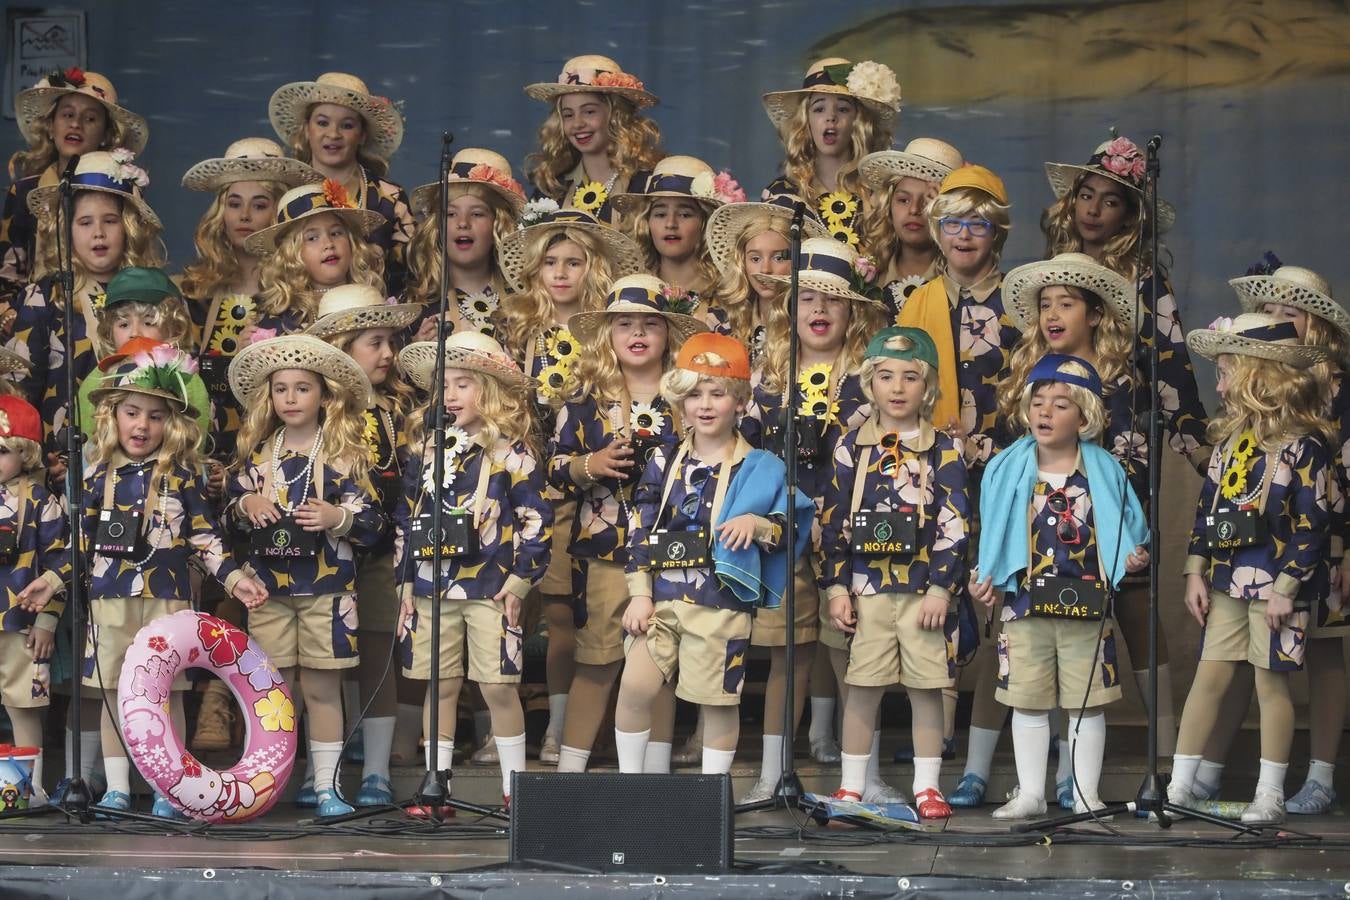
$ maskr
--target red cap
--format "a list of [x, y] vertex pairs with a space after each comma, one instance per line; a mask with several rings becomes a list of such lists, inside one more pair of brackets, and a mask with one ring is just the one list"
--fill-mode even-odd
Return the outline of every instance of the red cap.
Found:
[[41, 419], [38, 410], [20, 396], [0, 396], [0, 437], [17, 437], [41, 443], [42, 439]]
[[163, 346], [169, 346], [165, 342], [151, 338], [138, 336], [127, 341], [113, 353], [103, 358], [99, 363], [99, 367], [105, 371], [111, 371], [123, 360], [141, 353], [148, 353], [158, 347]]

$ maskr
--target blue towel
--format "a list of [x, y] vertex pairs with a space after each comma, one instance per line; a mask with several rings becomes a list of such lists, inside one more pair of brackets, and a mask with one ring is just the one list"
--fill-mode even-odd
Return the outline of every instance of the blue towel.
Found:
[[777, 456], [762, 450], [751, 450], [744, 458], [727, 488], [727, 493], [714, 528], [712, 555], [714, 572], [720, 583], [732, 591], [746, 606], [779, 607], [786, 587], [788, 574], [810, 539], [816, 504], [799, 490], [795, 495], [796, 517], [796, 545], [790, 557], [784, 546], [766, 553], [756, 544], [740, 550], [730, 550], [714, 537], [716, 528], [729, 519], [747, 513], [767, 518], [771, 515], [787, 516], [786, 467]]
[[[1037, 445], [1033, 436], [1026, 435], [995, 456], [988, 464], [981, 483], [979, 556], [978, 563], [980, 579], [991, 578], [994, 587], [1006, 593], [1018, 591], [1018, 575], [1027, 568], [1029, 558], [1027, 514], [1038, 477]], [[1092, 502], [1097, 550], [1104, 576], [1115, 587], [1126, 574], [1126, 560], [1136, 547], [1147, 543], [1148, 529], [1142, 509], [1118, 459], [1096, 444], [1081, 441], [1080, 452]], [[1120, 506], [1122, 497], [1126, 500], [1123, 521]]]

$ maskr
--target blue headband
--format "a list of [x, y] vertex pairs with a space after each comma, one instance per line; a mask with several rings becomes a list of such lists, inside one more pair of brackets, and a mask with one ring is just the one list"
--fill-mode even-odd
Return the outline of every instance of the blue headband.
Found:
[[132, 182], [114, 178], [98, 172], [87, 172], [74, 175], [71, 180], [75, 188], [100, 188], [127, 195], [133, 195]]
[[[1033, 367], [1027, 378], [1027, 386], [1040, 382], [1060, 382], [1085, 388], [1099, 398], [1103, 396], [1103, 387], [1099, 376], [1095, 368], [1085, 360], [1074, 356], [1062, 354], [1046, 354]], [[1075, 363], [1086, 369], [1088, 376], [1081, 376], [1058, 371], [1066, 363]]]

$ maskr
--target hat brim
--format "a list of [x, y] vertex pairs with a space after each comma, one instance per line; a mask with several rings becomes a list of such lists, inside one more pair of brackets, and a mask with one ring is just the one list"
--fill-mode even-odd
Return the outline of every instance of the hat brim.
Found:
[[643, 271], [645, 264], [641, 249], [633, 240], [611, 226], [580, 221], [539, 223], [514, 231], [497, 244], [498, 260], [504, 276], [514, 292], [522, 293], [527, 289], [523, 279], [527, 249], [533, 237], [542, 229], [575, 229], [583, 231], [598, 239], [610, 263], [614, 280]]
[[[496, 379], [509, 389], [522, 392], [535, 389], [535, 381], [512, 364], [472, 350], [449, 346], [445, 347], [445, 367], [480, 372]], [[398, 365], [417, 388], [425, 392], [431, 392], [436, 365], [438, 344], [435, 340], [412, 343], [399, 352]]]
[[[1247, 276], [1230, 280], [1229, 285], [1234, 288], [1244, 312], [1262, 312], [1265, 303], [1275, 303], [1293, 307], [1326, 320], [1346, 337], [1350, 337], [1350, 315], [1341, 304], [1322, 292], [1273, 276]], [[1347, 361], [1350, 361], [1350, 349], [1347, 349]]]
[[269, 119], [276, 133], [283, 143], [288, 145], [304, 122], [306, 108], [311, 105], [328, 103], [353, 109], [365, 119], [367, 133], [364, 146], [377, 156], [387, 160], [398, 150], [404, 135], [403, 119], [390, 103], [377, 101], [371, 96], [334, 85], [315, 82], [292, 82], [282, 86], [275, 91], [269, 101]]
[[762, 97], [763, 106], [771, 122], [781, 134], [795, 113], [797, 104], [803, 96], [819, 93], [844, 96], [868, 107], [876, 115], [883, 126], [888, 127], [892, 125], [899, 114], [898, 110], [878, 101], [857, 96], [840, 85], [820, 85], [807, 88], [764, 93]]
[[42, 138], [44, 121], [53, 103], [66, 94], [80, 94], [103, 105], [111, 117], [118, 122], [123, 133], [122, 145], [139, 156], [148, 142], [148, 125], [143, 117], [125, 108], [96, 96], [71, 87], [36, 87], [21, 92], [15, 102], [15, 111], [18, 127], [31, 146]]
[[411, 324], [419, 317], [423, 308], [421, 304], [383, 304], [347, 310], [322, 316], [304, 332], [322, 339], [347, 332], [378, 328], [402, 329]]
[[307, 218], [324, 213], [332, 213], [365, 236], [385, 222], [385, 217], [377, 211], [355, 208], [341, 208], [323, 207], [309, 210], [284, 223], [275, 224], [259, 230], [248, 237], [245, 242], [245, 250], [255, 256], [261, 256], [275, 251], [277, 242], [284, 231], [297, 225]]
[[[756, 202], [724, 204], [712, 212], [705, 228], [705, 239], [711, 255], [719, 270], [724, 274], [734, 265], [735, 247], [747, 224], [766, 213], [781, 221], [790, 223], [793, 215], [792, 210], [772, 203]], [[829, 238], [830, 233], [823, 224], [809, 214], [802, 218], [804, 238]]]
[[178, 411], [188, 411], [195, 417], [198, 413], [189, 404], [174, 395], [162, 390], [131, 385], [112, 387], [99, 387], [89, 392], [89, 400], [96, 405], [104, 397], [116, 392], [134, 393], [163, 399]]
[[1069, 286], [1087, 290], [1101, 297], [1131, 334], [1136, 328], [1135, 287], [1121, 275], [1101, 267], [1090, 267], [1073, 261], [1057, 263], [1054, 259], [1023, 265], [1009, 272], [1003, 281], [1003, 295], [1008, 313], [1022, 331], [1035, 327], [1039, 320], [1039, 295], [1043, 288], [1056, 285]]
[[[811, 290], [861, 303], [882, 307], [883, 303], [853, 291], [845, 281], [831, 274], [810, 270], [803, 270], [798, 273], [798, 281], [799, 289]], [[762, 280], [784, 285], [790, 285], [792, 276], [782, 276], [767, 274], [759, 274], [754, 277]]]
[[[1044, 164], [1048, 181], [1056, 198], [1062, 198], [1072, 190], [1075, 180], [1083, 173], [1098, 175], [1120, 184], [1142, 198], [1142, 191], [1124, 178], [1103, 168], [1095, 166], [1048, 162]], [[1176, 218], [1175, 206], [1160, 198], [1157, 203], [1157, 225], [1159, 234], [1169, 232], [1175, 224]]]
[[532, 99], [553, 103], [557, 98], [568, 94], [583, 93], [612, 94], [623, 98], [640, 108], [649, 108], [658, 104], [659, 98], [647, 90], [615, 86], [605, 86], [570, 84], [562, 84], [547, 82], [527, 85], [523, 92]]
[[724, 205], [724, 201], [714, 198], [706, 198], [684, 193], [669, 191], [658, 191], [651, 193], [619, 193], [610, 198], [611, 205], [619, 213], [625, 215], [636, 215], [645, 214], [651, 203], [657, 199], [666, 198], [688, 200], [701, 204], [709, 215], [718, 208]]
[[32, 370], [32, 364], [18, 353], [4, 348], [0, 348], [0, 377], [16, 374], [25, 374]]
[[[525, 198], [501, 186], [491, 182], [451, 177], [447, 186], [451, 197], [455, 196], [456, 189], [464, 189], [470, 186], [477, 186], [489, 189], [495, 196], [503, 201], [515, 217], [519, 218], [527, 202]], [[430, 215], [440, 185], [439, 181], [416, 187], [410, 194], [410, 206], [417, 219], [423, 219]]]
[[192, 191], [216, 192], [230, 184], [249, 181], [262, 181], [279, 182], [290, 188], [323, 181], [324, 176], [303, 162], [289, 158], [268, 157], [264, 158], [217, 158], [205, 160], [194, 165], [181, 178], [181, 186]]
[[1220, 355], [1228, 354], [1257, 357], [1283, 363], [1299, 369], [1307, 368], [1330, 359], [1330, 354], [1324, 348], [1301, 344], [1286, 344], [1253, 339], [1229, 332], [1207, 329], [1199, 329], [1188, 333], [1186, 340], [1187, 348], [1193, 353], [1209, 360], [1214, 360]]
[[656, 310], [636, 304], [621, 301], [602, 310], [577, 313], [569, 317], [567, 327], [572, 334], [586, 344], [592, 344], [597, 338], [601, 327], [607, 318], [620, 315], [659, 315], [665, 319], [670, 337], [682, 343], [694, 334], [709, 331], [706, 323], [694, 316], [681, 313]]
[[952, 173], [952, 168], [941, 163], [918, 155], [901, 151], [892, 150], [872, 153], [864, 157], [859, 164], [859, 171], [864, 184], [873, 191], [880, 191], [892, 180], [904, 177], [910, 177], [927, 182], [940, 182]]
[[258, 399], [257, 393], [273, 372], [291, 369], [299, 369], [314, 372], [333, 379], [348, 391], [348, 405], [355, 409], [365, 409], [369, 404], [371, 386], [365, 373], [349, 355], [323, 340], [308, 334], [290, 334], [253, 343], [241, 349], [231, 360], [228, 370], [229, 385], [236, 399], [245, 406]]
[[[76, 193], [88, 191], [101, 192], [131, 202], [146, 224], [157, 230], [163, 230], [161, 221], [139, 192], [127, 193], [95, 185], [81, 185], [76, 188]], [[50, 223], [54, 216], [53, 201], [59, 193], [60, 189], [59, 185], [50, 185], [33, 189], [28, 195], [26, 202], [29, 210], [39, 222], [45, 225]]]

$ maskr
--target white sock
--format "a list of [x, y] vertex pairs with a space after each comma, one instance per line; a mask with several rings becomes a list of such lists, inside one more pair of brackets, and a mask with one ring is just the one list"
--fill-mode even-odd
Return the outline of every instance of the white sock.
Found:
[[1199, 762], [1192, 784], [1196, 787], [1203, 785], [1209, 793], [1216, 794], [1221, 783], [1225, 763], [1206, 760], [1202, 758]]
[[809, 740], [813, 743], [822, 740], [832, 739], [834, 734], [834, 718], [836, 703], [835, 696], [810, 696], [811, 718], [809, 729]]
[[592, 751], [575, 748], [562, 744], [559, 749], [559, 761], [557, 767], [557, 772], [570, 773], [584, 773]]
[[1261, 759], [1260, 763], [1257, 792], [1264, 790], [1275, 794], [1281, 798], [1284, 798], [1284, 785], [1288, 764], [1283, 764]]
[[335, 779], [341, 752], [342, 742], [322, 742], [310, 740], [309, 745], [309, 755], [314, 767], [314, 784], [316, 792], [335, 791]]
[[1070, 749], [1072, 736], [1067, 740], [1056, 737], [1052, 738], [1058, 743], [1058, 759], [1055, 779], [1057, 784], [1062, 783], [1073, 775]]
[[968, 750], [964, 773], [976, 775], [987, 783], [989, 779], [994, 754], [1001, 732], [1000, 730], [988, 729], [971, 726], [968, 735]]
[[615, 740], [620, 772], [626, 774], [642, 774], [645, 757], [646, 746], [650, 737], [650, 729], [639, 732], [625, 732], [615, 728]]
[[865, 784], [869, 786], [884, 784], [880, 775], [879, 766], [880, 731], [876, 730], [873, 735], [866, 773]]
[[673, 745], [671, 742], [648, 742], [644, 755], [643, 770], [644, 774], [670, 774]]
[[868, 762], [871, 756], [841, 753], [841, 773], [840, 790], [849, 791], [861, 796], [866, 786]]
[[546, 732], [560, 743], [564, 725], [568, 694], [563, 693], [559, 694], [550, 694], [548, 700], [550, 714]]
[[705, 744], [702, 750], [702, 774], [729, 774], [735, 755], [735, 749], [729, 750], [719, 750], [709, 747]]
[[117, 756], [113, 757], [106, 757], [104, 761], [108, 791], [117, 791], [130, 796], [130, 763], [128, 757]]
[[[436, 758], [436, 771], [448, 771], [452, 769], [455, 744], [453, 740], [439, 740], [435, 742]], [[427, 744], [429, 753], [431, 744]]]
[[1070, 716], [1068, 748], [1061, 746], [1061, 759], [1067, 749], [1075, 784], [1074, 799], [1090, 805], [1100, 802], [1099, 791], [1106, 739], [1106, 718], [1104, 712], [1080, 718]]
[[1314, 759], [1310, 761], [1307, 781], [1315, 781], [1328, 788], [1333, 787], [1335, 764]]
[[1022, 796], [1040, 800], [1044, 800], [1045, 778], [1050, 738], [1049, 713], [1025, 713], [1014, 709], [1012, 716], [1012, 729], [1016, 766], [1019, 784], [1019, 791]]
[[101, 751], [101, 735], [98, 729], [91, 731], [82, 731], [79, 738], [81, 758], [80, 775], [81, 779], [88, 783], [100, 757]]
[[1193, 755], [1173, 754], [1171, 777], [1171, 784], [1184, 789], [1188, 793], [1192, 792], [1196, 779], [1196, 774], [1201, 762], [1201, 755]]
[[526, 770], [526, 737], [524, 732], [516, 736], [510, 737], [495, 736], [496, 745], [499, 757], [499, 764], [502, 776], [502, 789], [504, 797], [509, 797], [511, 793], [511, 776], [513, 772]]
[[389, 779], [389, 760], [392, 747], [396, 720], [394, 716], [366, 718], [362, 726], [362, 737], [364, 753], [363, 780], [373, 774]]
[[939, 780], [942, 762], [941, 756], [933, 758], [921, 758], [916, 756], [914, 760], [914, 775], [912, 787], [916, 798], [922, 790], [939, 789]]
[[489, 710], [478, 710], [473, 713], [473, 720], [475, 731], [475, 736], [480, 745], [485, 744], [488, 737], [492, 735], [491, 724], [491, 715]]
[[765, 733], [762, 737], [762, 755], [760, 781], [776, 785], [782, 774], [782, 752], [784, 740], [784, 736]]

